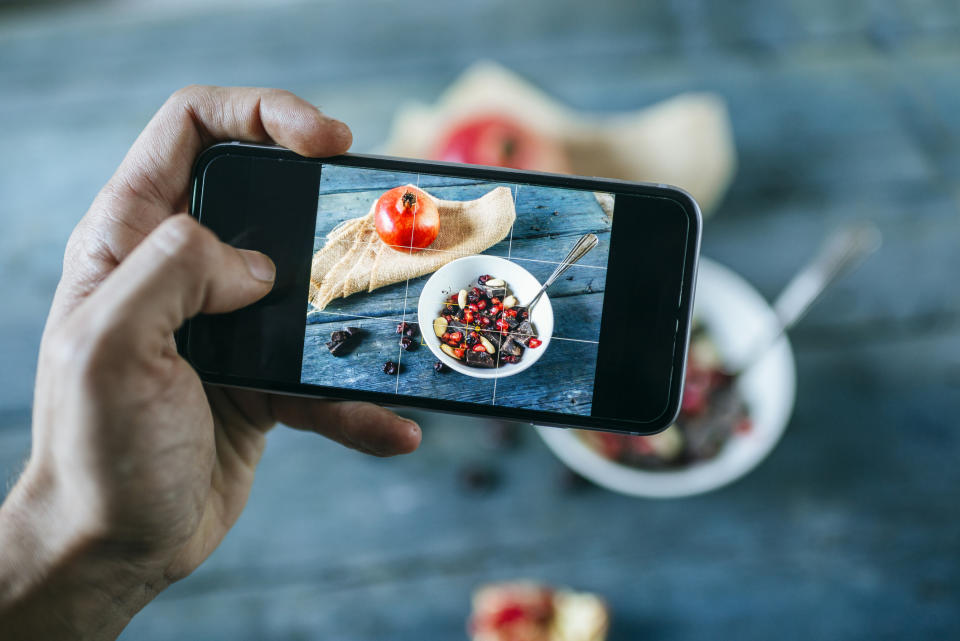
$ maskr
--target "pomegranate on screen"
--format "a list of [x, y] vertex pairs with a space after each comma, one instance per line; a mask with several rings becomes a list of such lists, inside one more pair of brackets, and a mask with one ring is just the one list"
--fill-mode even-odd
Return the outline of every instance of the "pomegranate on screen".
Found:
[[398, 250], [419, 251], [429, 246], [437, 237], [439, 230], [439, 214], [437, 206], [423, 191], [411, 185], [395, 187], [381, 195], [376, 204], [374, 218], [375, 227], [380, 238], [387, 244]]

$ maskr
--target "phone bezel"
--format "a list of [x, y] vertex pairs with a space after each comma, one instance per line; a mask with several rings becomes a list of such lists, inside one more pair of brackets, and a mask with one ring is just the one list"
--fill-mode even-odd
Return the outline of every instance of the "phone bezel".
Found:
[[[684, 338], [675, 342], [668, 397], [663, 412], [653, 419], [636, 421], [549, 412], [504, 406], [485, 405], [361, 390], [249, 378], [204, 371], [194, 366], [204, 381], [227, 386], [267, 391], [307, 397], [326, 397], [350, 400], [364, 400], [394, 406], [418, 408], [449, 413], [506, 418], [534, 424], [621, 432], [633, 434], [650, 434], [662, 430], [675, 420], [680, 408], [690, 331], [702, 226], [701, 212], [695, 200], [683, 189], [663, 184], [643, 183], [604, 178], [574, 176], [364, 154], [347, 154], [323, 158], [306, 158], [282, 147], [239, 142], [214, 144], [199, 155], [193, 169], [190, 214], [202, 222], [203, 184], [205, 169], [216, 159], [224, 154], [293, 161], [302, 161], [404, 172], [418, 172], [503, 182], [517, 182], [543, 186], [627, 194], [667, 199], [677, 204], [687, 217], [688, 226], [680, 298], [688, 304], [678, 306], [676, 338]], [[181, 355], [190, 360], [185, 348], [190, 328], [189, 320], [177, 333], [177, 342]]]

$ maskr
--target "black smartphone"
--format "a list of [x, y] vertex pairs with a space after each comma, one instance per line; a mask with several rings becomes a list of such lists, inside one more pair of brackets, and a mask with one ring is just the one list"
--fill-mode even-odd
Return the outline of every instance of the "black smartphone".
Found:
[[[672, 423], [680, 407], [701, 231], [699, 207], [687, 193], [669, 186], [353, 154], [319, 159], [304, 158], [284, 148], [226, 142], [205, 150], [194, 167], [191, 213], [226, 243], [267, 253], [278, 266], [274, 290], [254, 305], [228, 314], [195, 316], [177, 332], [178, 349], [206, 382], [299, 395], [365, 400], [389, 405], [638, 434], [655, 433]], [[579, 242], [589, 248], [575, 263], [566, 257]], [[561, 267], [562, 272], [534, 304], [537, 291]]]

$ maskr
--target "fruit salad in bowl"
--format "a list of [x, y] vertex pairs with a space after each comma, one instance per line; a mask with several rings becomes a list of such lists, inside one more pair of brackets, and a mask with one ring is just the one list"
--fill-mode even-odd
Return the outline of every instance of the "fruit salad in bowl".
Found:
[[452, 261], [435, 272], [425, 284], [418, 303], [418, 319], [421, 327], [431, 329], [424, 332], [424, 342], [439, 361], [456, 371], [477, 378], [490, 378], [514, 375], [530, 367], [547, 350], [553, 330], [553, 314], [549, 299], [544, 294], [531, 310], [527, 305], [540, 289], [540, 283], [527, 271], [514, 262], [496, 256], [476, 255]]

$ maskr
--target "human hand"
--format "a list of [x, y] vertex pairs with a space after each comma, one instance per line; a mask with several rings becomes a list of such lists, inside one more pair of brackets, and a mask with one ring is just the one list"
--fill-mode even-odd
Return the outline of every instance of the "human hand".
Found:
[[114, 638], [134, 614], [167, 585], [189, 574], [215, 549], [244, 508], [268, 430], [277, 422], [320, 433], [361, 451], [384, 456], [413, 451], [421, 440], [419, 426], [385, 409], [365, 403], [312, 400], [205, 385], [176, 351], [172, 331], [196, 313], [224, 313], [252, 303], [271, 291], [275, 267], [265, 255], [224, 245], [185, 213], [192, 162], [203, 148], [221, 139], [276, 142], [308, 157], [344, 153], [352, 141], [349, 129], [290, 93], [274, 90], [191, 87], [175, 93], [150, 122], [68, 240], [63, 271], [41, 344], [34, 403], [33, 448], [24, 473], [0, 510], [0, 614], [7, 611], [5, 626], [26, 638]]

